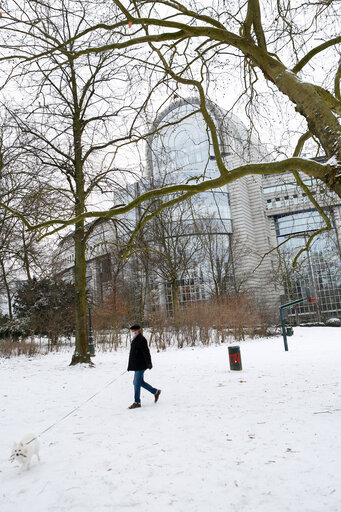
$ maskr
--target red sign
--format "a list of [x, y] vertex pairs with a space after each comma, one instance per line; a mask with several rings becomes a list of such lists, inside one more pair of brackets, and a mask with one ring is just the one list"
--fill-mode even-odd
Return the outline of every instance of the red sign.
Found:
[[241, 364], [241, 362], [240, 353], [233, 353], [231, 354], [230, 355], [230, 359], [232, 364]]

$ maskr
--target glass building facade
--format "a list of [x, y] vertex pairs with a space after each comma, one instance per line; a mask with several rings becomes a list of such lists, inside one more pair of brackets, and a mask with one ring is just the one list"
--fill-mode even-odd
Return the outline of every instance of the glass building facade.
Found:
[[[162, 186], [176, 184], [191, 184], [200, 183], [201, 181], [218, 177], [212, 145], [204, 120], [193, 103], [185, 103], [169, 111], [162, 116], [163, 130], [154, 136], [150, 144], [149, 158], [149, 165], [152, 182]], [[231, 214], [227, 187], [203, 192], [191, 199], [188, 203], [195, 209], [197, 219], [208, 219], [219, 221], [221, 231], [231, 232]]]
[[300, 250], [306, 248], [312, 234], [324, 226], [324, 221], [318, 212], [312, 209], [288, 214], [280, 215], [274, 217], [277, 239], [280, 246], [280, 260], [284, 281], [286, 300], [291, 301], [305, 296], [305, 285], [315, 290], [318, 301], [312, 303], [304, 302], [297, 306], [292, 315], [299, 314], [300, 320], [317, 320], [324, 321], [332, 317], [341, 316], [341, 268], [340, 247], [336, 230], [326, 231], [316, 236], [310, 244], [308, 249], [303, 252], [298, 260], [295, 270], [292, 265], [294, 258]]
[[[288, 313], [298, 321], [322, 320], [341, 315], [341, 290], [340, 227], [341, 205], [338, 197], [335, 208], [330, 206], [328, 197], [319, 196], [319, 186], [316, 180], [301, 177], [332, 220], [334, 215], [337, 229], [321, 233], [309, 244], [309, 250], [303, 252], [294, 270], [292, 263], [298, 252], [306, 247], [311, 235], [323, 226], [323, 220], [310, 202], [306, 192], [298, 187], [291, 172], [281, 175], [244, 177], [224, 187], [200, 193], [173, 207], [168, 207], [147, 226], [143, 235], [150, 254], [158, 254], [152, 261], [151, 270], [145, 271], [138, 265], [129, 264], [125, 274], [134, 273], [148, 292], [151, 310], [161, 309], [170, 312], [174, 311], [174, 288], [179, 306], [231, 291], [245, 292], [252, 295], [265, 309], [278, 311], [279, 305], [305, 296], [305, 286], [314, 287], [319, 300], [311, 304], [307, 300]], [[191, 184], [219, 177], [211, 140], [204, 120], [198, 110], [198, 100], [178, 100], [162, 112], [155, 121], [148, 144], [146, 173], [141, 181], [122, 188], [122, 197], [115, 197], [115, 203], [125, 203], [149, 189], [176, 184]], [[227, 170], [249, 162], [259, 162], [261, 158], [258, 146], [251, 148], [246, 129], [236, 117], [210, 104], [212, 117], [216, 124], [221, 152]], [[93, 259], [92, 280], [105, 291], [110, 277], [109, 260], [102, 258], [109, 238], [129, 239], [138, 219], [150, 208], [174, 197], [169, 195], [131, 211], [122, 217], [122, 228], [119, 234], [112, 228], [108, 235], [104, 223], [100, 233], [89, 240], [88, 256]], [[69, 250], [65, 258], [65, 266], [72, 266]]]
[[[152, 186], [162, 186], [176, 184], [193, 184], [218, 177], [216, 165], [211, 141], [202, 115], [197, 110], [197, 106], [190, 102], [185, 102], [176, 105], [165, 111], [157, 121], [158, 128], [162, 124], [163, 128], [153, 136], [149, 144], [148, 156], [149, 166], [149, 179]], [[169, 223], [172, 227], [174, 239], [180, 236], [188, 236], [182, 251], [195, 252], [195, 256], [186, 261], [187, 268], [179, 273], [177, 285], [178, 289], [178, 298], [180, 306], [192, 302], [209, 298], [212, 288], [210, 281], [213, 269], [209, 267], [204, 238], [220, 238], [218, 243], [224, 247], [224, 257], [228, 262], [230, 249], [230, 235], [232, 231], [232, 223], [228, 187], [223, 187], [196, 195], [172, 211]], [[160, 272], [159, 279], [152, 279], [152, 293], [156, 297], [155, 288], [162, 289], [163, 300], [168, 311], [172, 309], [172, 285], [163, 279]], [[198, 243], [198, 236], [202, 243]]]

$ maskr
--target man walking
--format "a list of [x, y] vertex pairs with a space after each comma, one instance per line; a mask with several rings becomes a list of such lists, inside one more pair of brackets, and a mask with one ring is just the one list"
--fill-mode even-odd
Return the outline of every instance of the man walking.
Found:
[[152, 369], [152, 364], [151, 357], [146, 338], [141, 333], [139, 324], [135, 324], [130, 327], [130, 329], [134, 335], [131, 344], [128, 366], [128, 371], [135, 371], [133, 383], [134, 385], [134, 403], [128, 408], [131, 409], [141, 408], [141, 401], [140, 397], [141, 387], [147, 390], [154, 395], [154, 403], [158, 401], [161, 391], [153, 387], [144, 381], [144, 373], [146, 369]]

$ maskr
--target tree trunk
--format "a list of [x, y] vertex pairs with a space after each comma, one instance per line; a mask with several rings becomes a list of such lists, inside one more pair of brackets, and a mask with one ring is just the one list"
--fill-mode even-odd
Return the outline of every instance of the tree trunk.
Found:
[[26, 242], [25, 237], [23, 232], [22, 232], [23, 252], [23, 260], [24, 266], [26, 273], [27, 278], [30, 283], [32, 280], [30, 269], [30, 267], [28, 255], [28, 250], [26, 246]]
[[11, 301], [12, 299], [9, 285], [7, 279], [6, 272], [3, 260], [1, 258], [0, 263], [2, 271], [3, 279], [3, 280], [6, 292], [8, 305], [9, 317], [12, 321], [13, 318], [12, 305]]
[[[74, 242], [75, 246], [75, 327], [76, 334], [75, 351], [70, 365], [81, 363], [87, 363], [93, 365], [90, 358], [87, 319], [86, 284], [86, 258], [85, 254], [86, 248], [86, 241], [84, 219], [75, 224]], [[75, 209], [75, 215], [78, 216], [83, 214], [85, 210], [85, 188], [84, 173], [82, 153], [82, 126], [80, 110], [78, 102], [76, 78], [73, 69], [73, 63], [71, 63], [75, 111], [73, 121], [74, 162], [74, 175], [76, 186]]]
[[171, 287], [172, 300], [173, 312], [173, 316], [175, 320], [177, 318], [180, 307], [179, 300], [179, 287], [177, 281], [177, 280], [173, 281], [172, 280]]
[[75, 323], [76, 321], [75, 330], [76, 335], [75, 350], [70, 365], [74, 365], [80, 363], [85, 363], [92, 364], [90, 357], [88, 337], [87, 316], [86, 289], [86, 267], [85, 250], [86, 244], [84, 240], [84, 222], [76, 223], [74, 239], [75, 241]]

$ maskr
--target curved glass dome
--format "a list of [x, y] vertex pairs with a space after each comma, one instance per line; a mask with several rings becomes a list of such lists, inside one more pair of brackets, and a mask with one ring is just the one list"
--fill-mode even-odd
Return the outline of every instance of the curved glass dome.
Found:
[[[195, 105], [189, 104], [184, 104], [174, 108], [165, 115], [159, 125], [166, 126], [161, 131], [154, 136], [152, 143], [152, 170], [154, 179], [164, 181], [168, 183], [185, 183], [190, 177], [199, 177], [204, 174], [208, 175], [216, 174], [214, 162], [210, 157], [210, 151], [213, 152], [210, 140], [203, 117], [196, 109]], [[181, 123], [178, 119], [182, 119]]]
[[[173, 106], [161, 115], [156, 125], [158, 129], [163, 128], [154, 135], [149, 150], [149, 161], [153, 182], [160, 186], [174, 184], [195, 183], [218, 176], [212, 145], [205, 122], [195, 103], [181, 103]], [[231, 232], [231, 217], [227, 187], [201, 193], [191, 199], [191, 204], [197, 218], [216, 221], [220, 224], [219, 231]]]

